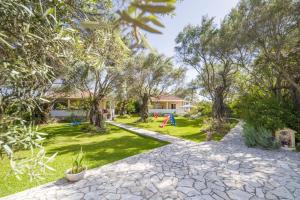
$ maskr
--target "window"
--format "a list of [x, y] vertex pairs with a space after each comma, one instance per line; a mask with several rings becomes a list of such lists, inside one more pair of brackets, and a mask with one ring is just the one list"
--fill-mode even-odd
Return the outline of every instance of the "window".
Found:
[[171, 104], [171, 109], [176, 109], [176, 104]]

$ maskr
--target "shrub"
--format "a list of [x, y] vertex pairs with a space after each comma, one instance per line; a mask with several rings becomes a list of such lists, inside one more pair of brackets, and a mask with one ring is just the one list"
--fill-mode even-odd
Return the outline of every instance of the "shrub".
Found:
[[232, 101], [228, 103], [228, 113], [231, 118], [238, 118], [242, 117], [239, 115], [241, 114], [239, 106], [240, 104], [240, 100], [238, 99], [233, 99]]
[[202, 101], [203, 102], [199, 102], [196, 107], [193, 107], [190, 111], [190, 112], [185, 114], [184, 117], [186, 117], [192, 119], [198, 119], [204, 116], [208, 116], [210, 117], [212, 113], [212, 106], [210, 102], [206, 102]]
[[200, 113], [195, 113], [197, 114], [190, 115], [189, 118], [195, 120], [193, 119], [198, 119], [202, 117], [202, 114]]
[[84, 118], [86, 117], [76, 116], [73, 112], [71, 115], [63, 118], [64, 119], [60, 121], [68, 123], [75, 122], [80, 122], [84, 121]]
[[103, 127], [102, 129], [93, 125], [89, 124], [84, 124], [81, 126], [81, 130], [88, 133], [95, 134], [99, 133], [100, 134], [108, 133], [110, 130], [106, 125], [104, 129]]
[[247, 122], [251, 124], [255, 127], [263, 127], [273, 132], [278, 129], [282, 128], [287, 127], [291, 128], [299, 132], [300, 130], [300, 119], [298, 115], [294, 110], [292, 103], [281, 100], [271, 95], [260, 95], [259, 92], [256, 94], [250, 94], [245, 96], [241, 98], [239, 103], [236, 107], [239, 111], [239, 115]]
[[131, 113], [136, 113], [138, 109], [137, 108], [135, 101], [131, 100], [130, 100], [127, 105], [127, 109], [126, 107], [127, 111], [127, 113], [133, 114]]
[[254, 126], [247, 123], [247, 124], [244, 125], [244, 134], [245, 144], [249, 147], [260, 147], [266, 149], [275, 149], [279, 148], [279, 144], [275, 139], [273, 136], [271, 131], [263, 127], [259, 127], [255, 128]]
[[208, 135], [207, 136], [206, 140], [209, 141], [212, 137], [214, 134], [223, 135], [227, 134], [235, 123], [233, 122], [221, 122], [212, 118], [209, 118], [204, 121], [204, 124], [199, 131], [204, 132]]
[[206, 116], [211, 116], [212, 114], [212, 104], [209, 102], [200, 102], [197, 107], [199, 113], [201, 113], [201, 115]]

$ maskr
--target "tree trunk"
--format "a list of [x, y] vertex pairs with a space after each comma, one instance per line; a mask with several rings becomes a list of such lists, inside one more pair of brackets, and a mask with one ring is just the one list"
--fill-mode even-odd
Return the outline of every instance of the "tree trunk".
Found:
[[35, 107], [35, 108], [33, 112], [32, 120], [37, 124], [43, 124], [48, 122], [50, 118], [50, 113], [51, 109], [50, 104], [46, 103], [44, 103], [39, 106], [40, 107]]
[[147, 122], [149, 116], [149, 112], [148, 108], [149, 98], [148, 94], [145, 93], [142, 98], [142, 103], [140, 113], [140, 117], [139, 121], [143, 122]]
[[120, 113], [119, 112], [120, 116], [124, 116], [122, 115], [126, 114], [126, 110], [127, 102], [125, 101], [123, 101], [121, 102]]
[[219, 121], [224, 121], [224, 120], [226, 113], [226, 107], [224, 101], [224, 90], [222, 86], [218, 86], [215, 91], [215, 95], [213, 101], [213, 105], [212, 110], [213, 114], [213, 118], [218, 120]]
[[101, 106], [101, 99], [98, 99], [93, 101], [90, 109], [89, 119], [91, 124], [101, 129], [105, 129], [105, 123], [103, 113]]
[[291, 85], [291, 90], [292, 98], [294, 106], [294, 107], [299, 114], [300, 112], [300, 93], [297, 88], [296, 88], [292, 86]]

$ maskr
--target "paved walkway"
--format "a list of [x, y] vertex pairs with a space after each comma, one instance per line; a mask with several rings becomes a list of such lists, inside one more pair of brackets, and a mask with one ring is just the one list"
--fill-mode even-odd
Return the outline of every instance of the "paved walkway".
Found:
[[243, 144], [241, 136], [242, 129], [240, 123], [220, 142], [205, 142], [200, 144], [192, 142], [184, 142], [176, 140], [173, 143], [147, 153], [139, 154], [99, 168], [88, 171], [86, 179], [80, 181], [76, 183], [68, 183], [64, 181], [60, 181], [22, 192], [5, 198], [10, 200], [23, 199], [60, 199], [58, 200], [68, 199], [72, 200], [79, 199], [125, 199], [130, 200], [149, 199], [153, 200], [168, 199], [203, 199], [207, 200], [214, 199], [239, 199], [243, 200], [252, 199], [300, 199], [300, 154], [291, 152], [281, 151], [268, 151], [252, 148], [248, 148]]
[[140, 135], [141, 135], [158, 139], [159, 140], [165, 141], [171, 143], [179, 143], [192, 142], [180, 138], [169, 135], [160, 134], [160, 133], [152, 131], [139, 128], [131, 126], [125, 124], [119, 123], [112, 121], [108, 121], [108, 123], [113, 124], [111, 125], [117, 126], [136, 133]]

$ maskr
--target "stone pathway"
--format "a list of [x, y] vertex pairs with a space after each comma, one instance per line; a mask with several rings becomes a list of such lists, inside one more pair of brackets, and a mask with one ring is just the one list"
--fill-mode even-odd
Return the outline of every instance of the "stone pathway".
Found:
[[152, 131], [139, 128], [131, 126], [124, 124], [119, 123], [112, 121], [106, 121], [109, 123], [115, 126], [117, 126], [136, 133], [140, 135], [141, 135], [158, 139], [159, 140], [165, 141], [171, 143], [181, 143], [190, 142], [192, 141], [187, 141], [183, 139], [169, 135], [160, 134], [160, 133]]
[[4, 198], [8, 200], [24, 199], [57, 199], [61, 200], [68, 199], [72, 200], [79, 199], [84, 199], [88, 200], [97, 199], [107, 199], [111, 200], [115, 199], [130, 200], [149, 199], [153, 200], [168, 199], [203, 199], [207, 200], [214, 199], [239, 199], [243, 200], [252, 199], [300, 199], [300, 153], [281, 151], [269, 151], [251, 148], [247, 148], [243, 143], [241, 136], [242, 129], [240, 123], [220, 142], [205, 142], [201, 143], [187, 142], [175, 140], [173, 143], [149, 152], [130, 157], [105, 166], [88, 171], [86, 178], [76, 183], [69, 183], [63, 180], [38, 187]]

